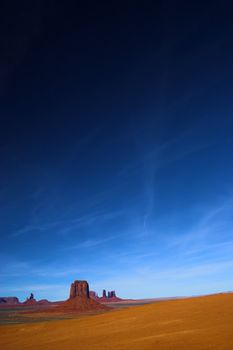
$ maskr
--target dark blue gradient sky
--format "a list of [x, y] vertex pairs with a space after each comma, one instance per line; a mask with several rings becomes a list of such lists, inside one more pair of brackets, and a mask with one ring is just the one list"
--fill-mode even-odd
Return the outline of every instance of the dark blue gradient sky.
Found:
[[122, 297], [135, 298], [209, 293], [233, 289], [233, 240], [232, 227], [233, 191], [233, 116], [233, 86], [232, 7], [229, 1], [196, 1], [96, 2], [60, 2], [15, 3], [10, 1], [1, 12], [0, 105], [0, 228], [1, 235], [0, 264], [0, 296], [15, 295], [23, 299], [32, 291], [37, 298], [62, 299], [67, 297], [70, 282], [75, 279], [88, 279], [91, 288], [100, 292], [102, 288], [115, 289]]

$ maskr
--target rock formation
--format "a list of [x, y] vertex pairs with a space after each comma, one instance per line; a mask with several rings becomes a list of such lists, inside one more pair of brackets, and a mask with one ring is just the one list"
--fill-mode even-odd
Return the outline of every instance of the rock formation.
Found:
[[36, 298], [35, 300], [34, 296], [32, 292], [29, 297], [22, 303], [25, 305], [36, 305], [37, 303]]
[[100, 302], [106, 303], [109, 302], [114, 302], [121, 301], [122, 299], [116, 296], [116, 292], [114, 291], [115, 290], [106, 292], [106, 291], [104, 288], [102, 295], [102, 297], [98, 297], [97, 293], [93, 291], [90, 294], [90, 298], [91, 298]]
[[97, 293], [94, 291], [89, 291], [89, 294], [90, 298], [94, 299], [98, 299], [99, 298]]
[[90, 298], [89, 286], [87, 282], [87, 281], [80, 280], [76, 280], [71, 284], [70, 291], [70, 295], [69, 299], [64, 302], [60, 303], [58, 306], [53, 308], [54, 311], [61, 312], [83, 312], [97, 310], [105, 310], [109, 308], [101, 304], [94, 299]]
[[30, 300], [34, 299], [34, 295], [35, 294], [31, 293], [29, 299]]
[[101, 298], [108, 298], [106, 299], [116, 298], [116, 293], [113, 289], [113, 291], [108, 291], [107, 294], [105, 288], [103, 291], [103, 297]]
[[37, 305], [48, 305], [52, 303], [46, 299], [42, 299], [38, 301], [37, 300]]
[[83, 297], [90, 298], [89, 293], [89, 286], [87, 282], [88, 281], [80, 281], [76, 280], [71, 284], [70, 293], [70, 299], [72, 298], [79, 297]]
[[38, 301], [35, 299], [33, 294], [31, 293], [29, 297], [28, 297], [22, 304], [17, 297], [0, 297], [0, 306], [35, 306], [40, 305], [38, 306], [48, 305], [52, 303], [45, 299], [43, 299]]
[[3, 305], [20, 305], [19, 299], [16, 297], [0, 297], [0, 304]]

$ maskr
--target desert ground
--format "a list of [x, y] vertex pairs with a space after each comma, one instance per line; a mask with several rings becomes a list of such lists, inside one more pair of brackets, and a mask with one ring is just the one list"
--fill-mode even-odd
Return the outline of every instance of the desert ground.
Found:
[[171, 350], [214, 349], [228, 350], [233, 349], [233, 294], [229, 293], [200, 297], [172, 300], [114, 310], [96, 315], [87, 315], [79, 318], [32, 323], [23, 323], [0, 326], [0, 348], [5, 350], [12, 349], [32, 349], [71, 350], [75, 349], [94, 350], [106, 349], [111, 350], [133, 350], [154, 349], [158, 350], [167, 349]]

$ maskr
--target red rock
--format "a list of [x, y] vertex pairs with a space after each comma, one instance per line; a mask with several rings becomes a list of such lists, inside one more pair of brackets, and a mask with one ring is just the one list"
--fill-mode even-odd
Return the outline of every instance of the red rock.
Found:
[[102, 295], [103, 295], [102, 297], [98, 297], [97, 293], [93, 291], [91, 292], [90, 296], [91, 298], [100, 302], [103, 303], [117, 302], [122, 301], [122, 299], [116, 296], [116, 292], [114, 291], [110, 291], [106, 292], [106, 291], [104, 288]]
[[70, 293], [70, 299], [78, 296], [79, 297], [83, 297], [90, 298], [89, 293], [89, 286], [87, 282], [88, 281], [82, 281], [76, 280], [71, 284]]
[[99, 299], [98, 294], [94, 291], [89, 291], [89, 294], [90, 298], [97, 300]]
[[52, 303], [46, 299], [41, 299], [43, 300], [40, 300], [36, 303], [39, 305], [47, 305]]
[[28, 298], [22, 303], [25, 305], [36, 305], [37, 303], [36, 299], [34, 297], [33, 293], [31, 293], [29, 298]]
[[[41, 305], [41, 307], [36, 308], [32, 311], [31, 309], [28, 313], [35, 313], [39, 312], [48, 313], [63, 313], [61, 314], [95, 311], [107, 310], [110, 308], [90, 298], [89, 287], [87, 281], [80, 281], [76, 280], [71, 284], [70, 291], [70, 298], [65, 301], [61, 302], [51, 303], [46, 306]], [[28, 299], [24, 304], [28, 305], [32, 305], [33, 299]], [[35, 301], [36, 305], [38, 306], [38, 302]]]
[[0, 297], [0, 304], [3, 305], [20, 305], [19, 299], [16, 297]]
[[34, 299], [27, 298], [26, 301], [23, 302], [23, 305], [29, 305], [27, 306], [32, 305], [36, 305], [37, 303], [38, 302]]
[[52, 307], [44, 309], [43, 312], [69, 313], [83, 312], [99, 310], [105, 310], [109, 309], [107, 306], [103, 305], [95, 300], [90, 298], [89, 287], [87, 281], [83, 281], [75, 280], [71, 285], [70, 291], [70, 295], [69, 299], [63, 302], [59, 302], [59, 304], [55, 305]]

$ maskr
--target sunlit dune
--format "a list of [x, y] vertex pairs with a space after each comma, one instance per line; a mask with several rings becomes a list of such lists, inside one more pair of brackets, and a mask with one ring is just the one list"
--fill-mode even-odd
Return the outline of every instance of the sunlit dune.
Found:
[[104, 314], [83, 317], [79, 319], [45, 322], [30, 324], [4, 325], [0, 326], [0, 348], [5, 350], [10, 349], [86, 349], [110, 349], [141, 349], [171, 349], [175, 350], [188, 349], [215, 349], [228, 350], [233, 349], [233, 294], [228, 293], [203, 297], [175, 300], [111, 311]]

